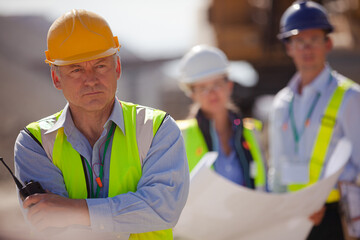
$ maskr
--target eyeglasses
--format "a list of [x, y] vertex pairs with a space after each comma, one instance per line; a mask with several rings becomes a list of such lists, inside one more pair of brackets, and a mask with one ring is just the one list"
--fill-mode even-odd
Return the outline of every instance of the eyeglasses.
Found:
[[225, 86], [227, 82], [226, 78], [221, 80], [219, 82], [219, 80], [210, 85], [193, 86], [192, 88], [192, 92], [196, 94], [203, 95], [208, 95], [211, 91], [215, 91], [216, 92], [223, 89]]
[[314, 37], [306, 40], [301, 38], [295, 38], [290, 40], [290, 45], [294, 48], [298, 50], [302, 50], [306, 48], [318, 48], [322, 46], [326, 42], [328, 38], [326, 37]]

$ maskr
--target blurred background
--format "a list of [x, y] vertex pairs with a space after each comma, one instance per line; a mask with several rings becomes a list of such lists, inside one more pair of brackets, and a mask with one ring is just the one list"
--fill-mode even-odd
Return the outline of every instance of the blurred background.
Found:
[[[176, 120], [186, 118], [190, 101], [179, 89], [177, 82], [179, 59], [194, 45], [203, 43], [216, 46], [223, 50], [231, 61], [231, 78], [236, 82], [233, 97], [234, 101], [241, 109], [244, 115], [258, 118], [265, 123], [264, 144], [266, 148], [266, 123], [269, 106], [275, 93], [284, 87], [295, 71], [291, 61], [286, 55], [282, 45], [276, 38], [280, 18], [285, 9], [291, 5], [292, 0], [141, 0], [104, 0], [100, 1], [66, 0], [59, 1], [51, 0], [0, 0], [0, 114], [1, 118], [0, 133], [0, 155], [13, 170], [13, 148], [18, 132], [29, 123], [49, 115], [63, 108], [66, 103], [61, 93], [52, 86], [48, 64], [44, 64], [47, 31], [53, 21], [67, 11], [76, 8], [93, 11], [103, 16], [108, 22], [121, 44], [120, 56], [122, 60], [122, 76], [118, 83], [118, 91], [117, 95], [120, 99], [165, 110]], [[332, 67], [355, 81], [360, 82], [360, 0], [323, 0], [318, 2], [323, 4], [329, 12], [335, 31], [332, 35], [336, 48], [329, 56], [329, 61]], [[0, 239], [24, 239], [19, 236], [28, 232], [19, 209], [14, 183], [4, 166], [0, 166]]]

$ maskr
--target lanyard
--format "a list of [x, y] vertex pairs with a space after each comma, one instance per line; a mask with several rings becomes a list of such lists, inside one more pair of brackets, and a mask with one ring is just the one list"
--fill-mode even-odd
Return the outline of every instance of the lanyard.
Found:
[[289, 109], [290, 123], [292, 130], [295, 142], [295, 151], [297, 154], [298, 150], [298, 146], [300, 139], [304, 132], [307, 126], [308, 127], [310, 124], [310, 119], [313, 112], [321, 95], [318, 91], [317, 94], [314, 99], [306, 116], [306, 119], [302, 127], [301, 132], [296, 128], [294, 113], [293, 111], [294, 99], [295, 96], [293, 94], [292, 100], [291, 100]]
[[[296, 127], [294, 112], [293, 107], [294, 109], [294, 102], [295, 94], [293, 95], [290, 103], [289, 110], [290, 123], [292, 130], [294, 138], [295, 144], [295, 152], [298, 153], [298, 146], [301, 138], [305, 130], [310, 124], [310, 119], [322, 93], [318, 92], [311, 104], [306, 116], [306, 118], [301, 130], [300, 132]], [[333, 76], [331, 72], [330, 74], [328, 84], [329, 84]], [[284, 126], [285, 130], [287, 128], [286, 123]]]
[[[111, 137], [113, 134], [115, 129], [115, 125], [113, 121], [106, 140], [102, 159], [100, 159], [100, 163], [98, 163], [100, 167], [99, 176], [96, 176], [95, 172], [93, 168], [95, 164], [91, 167], [87, 160], [85, 159], [89, 173], [90, 177], [91, 187], [91, 192], [90, 194], [91, 198], [98, 198], [99, 196], [100, 188], [104, 187], [103, 186], [102, 182], [103, 176], [103, 168], [105, 157], [107, 150]], [[96, 177], [97, 187], [95, 196], [93, 193], [93, 171]], [[99, 151], [101, 150], [101, 146], [100, 145]]]

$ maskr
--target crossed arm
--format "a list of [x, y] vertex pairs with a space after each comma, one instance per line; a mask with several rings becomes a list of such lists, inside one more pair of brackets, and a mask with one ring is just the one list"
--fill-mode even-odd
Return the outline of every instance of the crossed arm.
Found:
[[37, 230], [42, 231], [50, 227], [56, 227], [60, 228], [65, 227], [71, 225], [77, 225], [90, 226], [90, 220], [89, 213], [87, 205], [86, 200], [82, 199], [70, 199], [56, 194], [50, 193], [43, 194], [36, 194], [29, 196], [24, 200], [23, 205], [23, 209], [28, 209], [27, 218], [31, 223]]
[[[142, 176], [138, 184], [136, 192], [130, 192], [110, 198], [82, 199], [69, 199], [60, 170], [52, 164], [41, 147], [35, 143], [25, 132], [21, 132], [15, 146], [15, 170], [17, 177], [24, 181], [31, 179], [40, 182], [43, 188], [49, 190], [49, 193], [33, 195], [24, 200], [23, 207], [28, 210], [23, 212], [30, 223], [40, 230], [50, 227], [62, 227], [74, 225], [90, 226], [93, 231], [110, 232], [129, 232], [134, 233], [155, 231], [174, 227], [186, 202], [189, 185], [189, 175], [184, 146], [180, 131], [173, 119], [167, 118], [156, 134], [151, 147], [142, 167]], [[177, 130], [173, 131], [175, 126]]]

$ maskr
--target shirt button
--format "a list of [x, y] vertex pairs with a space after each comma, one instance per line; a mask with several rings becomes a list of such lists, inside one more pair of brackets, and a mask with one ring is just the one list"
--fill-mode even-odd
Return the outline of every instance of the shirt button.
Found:
[[121, 235], [117, 235], [117, 239], [120, 239], [121, 237]]
[[105, 230], [103, 229], [105, 228], [103, 224], [101, 224], [100, 227], [101, 230]]

